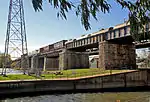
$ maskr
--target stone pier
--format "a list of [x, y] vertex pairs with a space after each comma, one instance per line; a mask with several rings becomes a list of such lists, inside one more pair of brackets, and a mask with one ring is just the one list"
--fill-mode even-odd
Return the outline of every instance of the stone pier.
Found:
[[58, 57], [54, 58], [44, 57], [44, 60], [43, 71], [48, 70], [59, 70], [59, 58]]
[[134, 69], [136, 68], [136, 60], [135, 45], [131, 43], [132, 44], [120, 44], [114, 43], [107, 41], [103, 41], [105, 42], [100, 42], [99, 45], [99, 67], [105, 69], [121, 69], [126, 68], [131, 69], [129, 68]]
[[41, 67], [40, 69], [40, 64], [41, 62], [38, 54], [34, 55], [31, 59], [31, 67], [29, 71], [29, 73], [35, 73], [35, 74], [39, 73], [42, 69]]
[[29, 56], [28, 58], [27, 54], [23, 54], [25, 55], [21, 55], [21, 62], [20, 60], [21, 64], [21, 68], [23, 69], [24, 73], [28, 70], [29, 66]]
[[59, 66], [60, 70], [72, 69], [77, 68], [89, 68], [89, 57], [88, 53], [84, 52], [76, 52], [65, 50], [63, 52], [59, 54]]
[[37, 68], [38, 66], [38, 64], [39, 60], [38, 55], [34, 55], [31, 59], [31, 69]]

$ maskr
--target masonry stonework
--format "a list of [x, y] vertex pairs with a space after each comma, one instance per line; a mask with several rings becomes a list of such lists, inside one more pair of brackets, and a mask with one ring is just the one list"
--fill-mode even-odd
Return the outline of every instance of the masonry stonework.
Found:
[[77, 68], [89, 68], [89, 57], [88, 53], [82, 52], [76, 52], [64, 50], [63, 52], [59, 54], [59, 66], [60, 70], [70, 69]]
[[[29, 59], [28, 56], [25, 54], [24, 55], [21, 55], [21, 61], [20, 61], [20, 65], [19, 66], [21, 65], [21, 67], [23, 69], [23, 73], [25, 73], [27, 69], [28, 71], [29, 65], [28, 64], [29, 64]], [[19, 64], [19, 63], [18, 64]], [[18, 65], [17, 65], [18, 66]], [[19, 68], [19, 67], [18, 67]]]
[[59, 58], [51, 58], [45, 57], [44, 60], [44, 70], [59, 70]]
[[130, 69], [128, 68], [135, 69], [136, 67], [136, 62], [135, 45], [133, 44], [120, 44], [114, 43], [107, 41], [103, 41], [105, 42], [100, 42], [99, 45], [99, 67], [105, 69], [117, 69], [126, 68]]

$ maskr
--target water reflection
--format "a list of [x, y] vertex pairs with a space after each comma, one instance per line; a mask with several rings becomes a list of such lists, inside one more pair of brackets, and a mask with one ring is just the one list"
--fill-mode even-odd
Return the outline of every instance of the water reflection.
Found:
[[32, 97], [27, 97], [17, 98], [11, 99], [1, 100], [1, 102], [117, 102], [117, 100], [120, 100], [120, 102], [150, 102], [150, 92], [121, 92], [119, 93], [86, 93], [72, 94], [56, 95], [44, 95]]

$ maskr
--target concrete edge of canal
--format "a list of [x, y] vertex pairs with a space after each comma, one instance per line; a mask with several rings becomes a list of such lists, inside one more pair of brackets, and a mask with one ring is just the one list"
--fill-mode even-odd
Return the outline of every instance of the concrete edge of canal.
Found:
[[150, 89], [150, 70], [137, 70], [139, 71], [126, 72], [122, 73], [118, 73], [110, 75], [98, 76], [88, 78], [84, 78], [71, 80], [46, 80], [28, 81], [20, 81], [0, 82], [0, 90], [1, 88], [0, 94], [0, 98], [6, 98], [10, 97], [11, 98], [23, 96], [35, 96], [45, 94], [59, 94], [78, 93], [97, 92], [126, 92], [145, 91], [149, 91]]

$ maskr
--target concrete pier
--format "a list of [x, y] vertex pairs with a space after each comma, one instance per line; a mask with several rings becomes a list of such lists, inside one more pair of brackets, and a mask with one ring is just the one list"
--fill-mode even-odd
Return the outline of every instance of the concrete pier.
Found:
[[39, 65], [40, 65], [39, 62], [40, 62], [39, 59], [39, 55], [38, 54], [34, 55], [31, 59], [31, 68], [29, 69], [29, 73], [35, 73], [35, 74], [40, 70]]
[[44, 65], [43, 70], [59, 70], [59, 58], [58, 57], [54, 58], [44, 57]]
[[76, 52], [65, 50], [63, 52], [59, 54], [59, 67], [61, 70], [68, 69], [81, 68], [79, 69], [84, 68], [89, 68], [89, 57], [88, 53], [84, 52]]
[[135, 54], [136, 56], [135, 51], [135, 45], [131, 43], [129, 44], [123, 44], [115, 43], [107, 41], [103, 41], [105, 42], [100, 42], [99, 45], [99, 67], [105, 69], [118, 69], [125, 68], [125, 67], [129, 69], [131, 68], [134, 69], [136, 68], [136, 59]]
[[59, 53], [59, 56], [55, 57], [51, 57], [45, 56], [41, 57], [38, 55], [34, 55], [31, 59], [31, 70], [39, 69], [44, 71], [49, 70], [47, 71], [62, 70], [70, 69], [79, 68], [89, 68], [89, 57], [88, 53], [84, 52], [75, 52], [71, 51], [65, 50], [63, 52]]

